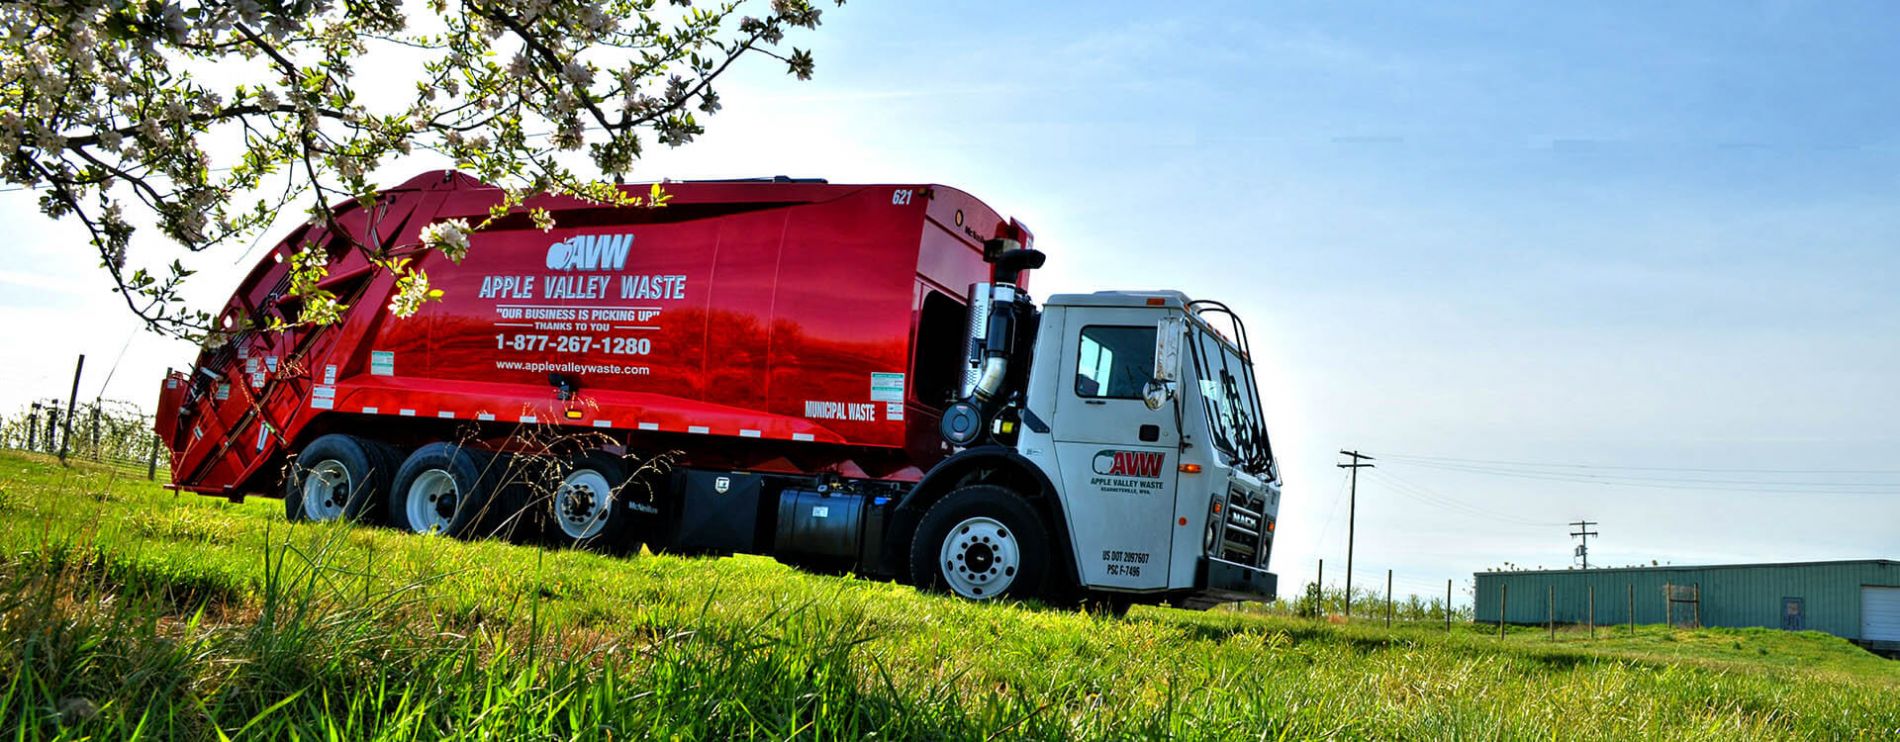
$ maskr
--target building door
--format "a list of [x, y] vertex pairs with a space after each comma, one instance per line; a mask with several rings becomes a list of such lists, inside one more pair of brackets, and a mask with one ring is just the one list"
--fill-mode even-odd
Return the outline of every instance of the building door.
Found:
[[1900, 586], [1862, 586], [1861, 629], [1860, 640], [1870, 642], [1900, 642]]
[[1805, 630], [1804, 598], [1790, 597], [1784, 597], [1783, 601], [1782, 622], [1782, 629], [1789, 631], [1801, 631]]

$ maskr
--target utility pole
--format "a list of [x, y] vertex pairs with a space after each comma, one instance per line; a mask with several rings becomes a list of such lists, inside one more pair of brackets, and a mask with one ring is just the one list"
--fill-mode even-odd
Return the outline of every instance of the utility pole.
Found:
[[1599, 523], [1583, 520], [1567, 524], [1577, 527], [1578, 531], [1573, 531], [1570, 535], [1576, 538], [1580, 538], [1581, 542], [1576, 550], [1576, 555], [1582, 559], [1582, 568], [1586, 570], [1589, 568], [1588, 558], [1587, 541], [1589, 537], [1598, 536], [1597, 532], [1589, 530], [1589, 526], [1597, 525]]
[[1362, 455], [1356, 451], [1341, 450], [1340, 454], [1350, 457], [1351, 463], [1336, 464], [1338, 468], [1350, 469], [1351, 485], [1349, 500], [1349, 526], [1348, 559], [1346, 567], [1345, 596], [1344, 614], [1347, 619], [1351, 618], [1353, 554], [1356, 519], [1356, 476], [1358, 468], [1371, 468], [1375, 465], [1360, 462], [1373, 461], [1372, 457]]

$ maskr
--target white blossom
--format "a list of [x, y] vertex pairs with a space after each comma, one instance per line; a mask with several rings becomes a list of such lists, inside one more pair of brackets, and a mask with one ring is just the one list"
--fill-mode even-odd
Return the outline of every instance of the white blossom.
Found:
[[471, 229], [469, 223], [463, 219], [451, 219], [424, 226], [419, 236], [422, 243], [427, 247], [438, 250], [453, 261], [459, 262], [469, 249], [469, 233]]
[[587, 65], [577, 60], [571, 60], [564, 68], [563, 75], [571, 82], [578, 86], [585, 86], [591, 84], [594, 78], [594, 71]]

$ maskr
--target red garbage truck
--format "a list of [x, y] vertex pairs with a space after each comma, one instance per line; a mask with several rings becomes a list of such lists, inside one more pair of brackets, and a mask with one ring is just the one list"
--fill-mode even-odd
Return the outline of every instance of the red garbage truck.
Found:
[[[1198, 607], [1275, 595], [1269, 561], [1281, 491], [1242, 321], [1223, 304], [1171, 291], [1108, 291], [1030, 299], [1027, 274], [1045, 262], [1029, 230], [964, 192], [940, 185], [848, 185], [782, 178], [668, 183], [666, 206], [627, 208], [543, 195], [473, 234], [463, 259], [420, 247], [423, 228], [454, 219], [481, 221], [502, 193], [457, 171], [428, 172], [288, 235], [252, 270], [214, 320], [223, 330], [188, 370], [164, 379], [157, 420], [177, 489], [220, 497], [281, 496], [291, 520], [348, 520], [462, 538], [500, 536], [616, 551], [767, 554], [791, 563], [895, 579], [977, 600], [1001, 597], [1171, 603]], [[293, 257], [309, 249], [328, 256], [327, 289], [343, 307], [335, 323], [297, 325], [302, 300], [290, 291]], [[406, 318], [390, 310], [397, 279], [371, 256], [409, 256], [443, 294]], [[527, 209], [548, 209], [557, 226], [539, 229]]]

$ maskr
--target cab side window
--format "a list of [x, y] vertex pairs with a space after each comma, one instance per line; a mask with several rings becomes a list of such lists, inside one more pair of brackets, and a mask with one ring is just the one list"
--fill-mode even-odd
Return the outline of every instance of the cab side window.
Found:
[[1081, 329], [1074, 393], [1083, 398], [1141, 399], [1143, 388], [1153, 375], [1156, 327], [1089, 326]]

